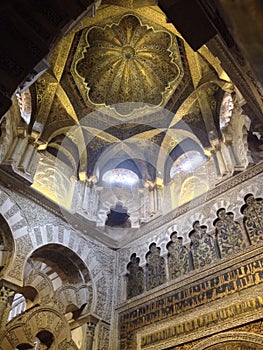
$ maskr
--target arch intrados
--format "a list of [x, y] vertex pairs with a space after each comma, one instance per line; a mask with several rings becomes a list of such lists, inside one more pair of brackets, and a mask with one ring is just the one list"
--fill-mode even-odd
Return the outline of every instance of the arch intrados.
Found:
[[[68, 279], [69, 282], [85, 282], [86, 283], [91, 280], [89, 272], [85, 264], [82, 260], [77, 254], [67, 247], [58, 244], [52, 243], [53, 244], [48, 244], [38, 248], [31, 254], [30, 259], [43, 262], [50, 266], [57, 272], [60, 277]], [[66, 266], [70, 266], [70, 271], [67, 270]], [[75, 276], [72, 276], [72, 271], [73, 273]], [[76, 275], [78, 280], [76, 281]], [[74, 278], [74, 281], [71, 279]]]
[[41, 343], [45, 344], [48, 348], [50, 347], [54, 340], [54, 336], [50, 331], [46, 330], [41, 330], [41, 331], [37, 333], [36, 337], [41, 341]]

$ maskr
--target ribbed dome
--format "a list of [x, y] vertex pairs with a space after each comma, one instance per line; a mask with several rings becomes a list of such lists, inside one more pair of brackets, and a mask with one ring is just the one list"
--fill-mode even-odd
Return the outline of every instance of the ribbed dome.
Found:
[[83, 58], [78, 61], [76, 65], [76, 71], [83, 78], [88, 89], [88, 97], [93, 104], [111, 106], [119, 103], [130, 102], [139, 102], [160, 105], [163, 101], [163, 95], [170, 85], [170, 83], [176, 81], [180, 75], [180, 71], [179, 66], [173, 61], [173, 54], [170, 48], [172, 44], [172, 37], [168, 32], [161, 30], [155, 30], [148, 26], [142, 24], [140, 19], [133, 15], [127, 15], [122, 17], [119, 23], [110, 25], [103, 27], [96, 26], [88, 30], [86, 37], [87, 44], [82, 53]]

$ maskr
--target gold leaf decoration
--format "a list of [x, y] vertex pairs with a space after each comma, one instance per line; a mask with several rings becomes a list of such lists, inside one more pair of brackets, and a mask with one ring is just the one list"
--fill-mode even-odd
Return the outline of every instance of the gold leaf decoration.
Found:
[[163, 96], [170, 87], [171, 83], [179, 80], [180, 74], [180, 69], [174, 60], [173, 54], [170, 49], [173, 41], [171, 34], [163, 30], [158, 30], [143, 24], [137, 16], [128, 14], [122, 17], [119, 22], [104, 27], [94, 26], [88, 30], [86, 39], [88, 44], [82, 53], [82, 58], [76, 62], [76, 71], [81, 77], [88, 90], [88, 97], [91, 102], [96, 105], [112, 106], [120, 103], [133, 102], [148, 104], [158, 106], [162, 104], [163, 100]]

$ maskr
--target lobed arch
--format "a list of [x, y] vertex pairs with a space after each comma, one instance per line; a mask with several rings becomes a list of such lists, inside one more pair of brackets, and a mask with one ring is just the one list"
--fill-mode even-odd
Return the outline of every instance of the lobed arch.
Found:
[[64, 314], [71, 312], [73, 314], [71, 318], [77, 318], [85, 308], [85, 312], [90, 311], [92, 301], [93, 297], [93, 293], [92, 286], [88, 285], [82, 285], [77, 287], [70, 285], [65, 285], [56, 290], [54, 294], [53, 300], [57, 305], [60, 311]]
[[168, 243], [169, 244], [171, 237], [172, 234], [175, 233], [177, 238], [181, 238], [183, 243], [185, 244], [185, 245], [190, 243], [190, 240], [188, 236], [189, 231], [188, 231], [186, 227], [183, 227], [183, 229], [182, 229], [182, 225], [178, 223], [178, 224], [176, 223], [171, 226], [170, 225], [166, 231], [167, 239], [167, 241], [166, 248]]
[[76, 254], [68, 248], [53, 244], [47, 244], [34, 251], [30, 256], [27, 261], [24, 272], [24, 276], [23, 287], [18, 288], [18, 298], [14, 299], [10, 312], [9, 321], [26, 310], [29, 310], [37, 305], [42, 305], [53, 304], [64, 316], [67, 312], [67, 310], [71, 304], [71, 309], [75, 311], [74, 317], [78, 317], [85, 307], [85, 312], [90, 311], [93, 299], [93, 284], [86, 266]]
[[[212, 222], [211, 218], [216, 218], [217, 216], [217, 212], [222, 208], [223, 208], [227, 211], [225, 212], [232, 212], [236, 219], [239, 215], [239, 207], [234, 203], [237, 203], [231, 200], [232, 199], [218, 198], [216, 202], [211, 206], [210, 211], [208, 214], [208, 217], [210, 221], [211, 224]], [[244, 204], [244, 199], [243, 202]]]
[[24, 344], [28, 344], [33, 347], [36, 338], [42, 335], [44, 336], [43, 332], [53, 335], [52, 344], [50, 349], [57, 349], [61, 343], [70, 343], [73, 347], [69, 349], [77, 350], [77, 348], [72, 341], [70, 327], [66, 319], [59, 311], [52, 307], [46, 307], [38, 306], [22, 314], [17, 318], [10, 321], [5, 330], [0, 337], [0, 350], [12, 350], [18, 346]]
[[[31, 227], [29, 224], [23, 211], [6, 192], [0, 189], [0, 212], [10, 229], [12, 238], [14, 242], [14, 247], [12, 257], [5, 269], [5, 279], [19, 288], [23, 287], [24, 283], [24, 275], [25, 267], [29, 257], [38, 249], [50, 243], [55, 244], [67, 248], [77, 255], [89, 271], [92, 284], [92, 292], [93, 296], [92, 301], [91, 310], [95, 315], [97, 312], [100, 317], [108, 317], [110, 308], [110, 299], [112, 280], [111, 282], [110, 274], [106, 271], [99, 258], [100, 255], [95, 252], [99, 248], [92, 243], [86, 240], [76, 232], [68, 228], [61, 225], [54, 226], [49, 224], [38, 227]], [[96, 295], [99, 290], [99, 296]], [[104, 307], [100, 306], [104, 304]]]
[[261, 188], [262, 187], [257, 184], [259, 183], [254, 183], [256, 184], [251, 184], [251, 185], [245, 188], [243, 188], [239, 191], [237, 200], [236, 202], [239, 208], [240, 208], [239, 212], [241, 212], [241, 209], [244, 204], [244, 199], [250, 194], [254, 195], [255, 198], [262, 197], [263, 195]]
[[[90, 308], [92, 313], [97, 314], [102, 318], [106, 315], [108, 315], [110, 306], [108, 295], [110, 295], [111, 281], [109, 274], [105, 270], [98, 259], [91, 243], [88, 242], [75, 232], [62, 226], [45, 225], [41, 227], [37, 227], [30, 231], [30, 233], [17, 239], [27, 248], [15, 252], [13, 261], [9, 268], [6, 278], [8, 280], [15, 281], [17, 285], [23, 287], [24, 271], [28, 259], [38, 251], [51, 244], [56, 245], [62, 249], [67, 249], [82, 262], [82, 268], [86, 268], [89, 272], [89, 275], [84, 276], [83, 281], [79, 286], [89, 282], [89, 286], [87, 292], [90, 299]], [[97, 296], [97, 290], [103, 291], [98, 298]], [[105, 307], [101, 308], [102, 303]], [[81, 290], [80, 294], [84, 294]], [[30, 242], [29, 246], [26, 244]]]
[[[207, 223], [207, 219], [204, 215], [203, 213], [199, 212], [194, 212], [185, 222], [185, 226], [184, 224], [185, 229], [185, 233], [186, 231], [188, 236], [189, 234], [193, 228], [193, 224], [198, 221], [200, 222], [200, 225], [204, 225], [208, 226]], [[212, 226], [211, 229], [213, 229]]]

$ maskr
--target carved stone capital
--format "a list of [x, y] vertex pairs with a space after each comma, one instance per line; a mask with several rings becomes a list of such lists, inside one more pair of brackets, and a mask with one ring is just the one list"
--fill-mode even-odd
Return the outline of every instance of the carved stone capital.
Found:
[[86, 319], [87, 320], [86, 337], [86, 350], [92, 350], [93, 346], [93, 344], [95, 333], [96, 326], [99, 320], [95, 316], [91, 315], [88, 315]]
[[5, 286], [1, 286], [0, 289], [0, 303], [6, 303], [6, 304], [10, 302], [10, 299], [13, 295], [14, 297], [15, 291], [11, 289], [10, 288]]
[[86, 335], [92, 337], [93, 339], [95, 332], [96, 324], [92, 323], [93, 322], [88, 322], [87, 325], [87, 330]]
[[3, 284], [0, 288], [0, 330], [6, 323], [8, 318], [9, 312], [11, 308], [14, 295], [15, 295], [15, 291], [12, 289], [4, 285]]

